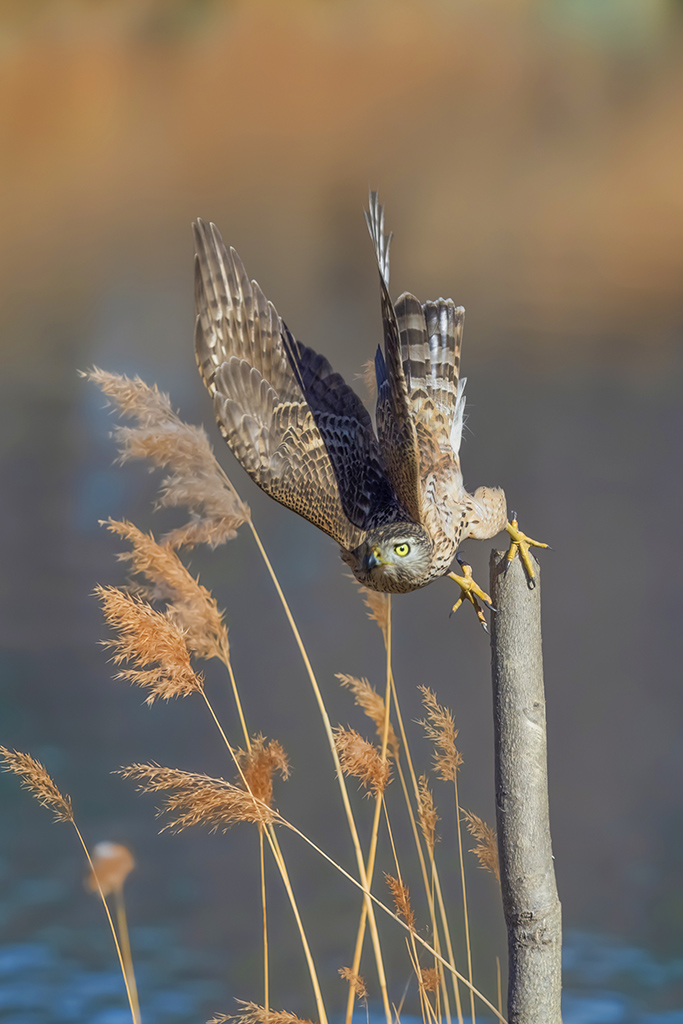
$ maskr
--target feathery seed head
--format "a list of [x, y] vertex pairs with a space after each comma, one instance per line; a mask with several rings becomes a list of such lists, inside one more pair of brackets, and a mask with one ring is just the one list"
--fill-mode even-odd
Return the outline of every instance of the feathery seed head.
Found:
[[113, 661], [117, 666], [127, 662], [132, 665], [117, 673], [117, 678], [123, 678], [150, 691], [145, 702], [150, 705], [158, 698], [167, 700], [203, 690], [203, 677], [192, 669], [184, 631], [165, 613], [158, 612], [142, 599], [127, 594], [117, 588], [98, 586], [95, 592], [102, 602], [106, 621], [118, 634], [115, 639], [104, 641], [104, 645], [113, 650]]
[[74, 819], [71, 801], [70, 797], [62, 794], [42, 763], [28, 754], [0, 746], [0, 754], [4, 763], [4, 770], [15, 774], [20, 778], [22, 787], [27, 789], [38, 801], [41, 805], [49, 809], [54, 813], [56, 821], [67, 821], [73, 823]]
[[267, 744], [263, 735], [259, 734], [252, 741], [250, 751], [239, 749], [236, 754], [249, 791], [252, 795], [269, 807], [272, 807], [273, 791], [273, 775], [276, 770], [284, 780], [288, 779], [290, 771], [288, 759], [282, 746], [278, 741], [271, 741]]
[[235, 1000], [241, 1005], [237, 1014], [229, 1015], [217, 1014], [206, 1024], [226, 1024], [231, 1021], [239, 1021], [243, 1024], [314, 1024], [310, 1020], [299, 1018], [294, 1014], [287, 1011], [278, 1011], [262, 1007], [255, 1003], [239, 1000]]
[[132, 544], [132, 551], [119, 554], [119, 560], [128, 562], [134, 574], [142, 575], [153, 585], [145, 593], [151, 599], [166, 602], [166, 614], [184, 633], [187, 646], [194, 655], [205, 659], [216, 657], [225, 659], [229, 654], [228, 631], [212, 594], [194, 578], [181, 561], [176, 551], [168, 544], [158, 544], [152, 535], [139, 530], [134, 524], [126, 521], [116, 521], [111, 518], [103, 523], [111, 531]]
[[457, 772], [464, 760], [454, 744], [459, 732], [455, 729], [454, 717], [452, 711], [438, 704], [435, 695], [431, 689], [422, 685], [418, 687], [423, 697], [423, 703], [427, 711], [427, 719], [418, 722], [423, 726], [427, 739], [433, 742], [436, 748], [434, 755], [434, 770], [438, 777], [445, 781], [456, 781]]
[[470, 851], [478, 858], [480, 868], [487, 870], [494, 874], [496, 878], [500, 883], [500, 871], [497, 838], [497, 833], [485, 822], [479, 817], [471, 812], [460, 809], [469, 831], [478, 844]]
[[341, 977], [351, 985], [357, 998], [360, 999], [367, 999], [367, 987], [363, 978], [358, 974], [353, 972], [351, 968], [345, 967], [341, 967], [338, 971]]
[[239, 526], [250, 519], [250, 508], [242, 501], [217, 461], [204, 429], [184, 423], [173, 410], [169, 397], [155, 387], [150, 387], [138, 377], [131, 378], [95, 368], [84, 375], [100, 387], [124, 415], [137, 421], [136, 426], [117, 426], [114, 435], [120, 449], [120, 461], [136, 458], [148, 458], [156, 465], [170, 470], [160, 486], [160, 504], [169, 507], [185, 506], [190, 510], [191, 518], [185, 525], [169, 533], [163, 540], [175, 547], [207, 543], [214, 547], [234, 537]]
[[419, 798], [418, 803], [418, 809], [420, 826], [431, 857], [433, 856], [435, 843], [438, 839], [436, 832], [436, 826], [439, 820], [435, 807], [432, 793], [428, 786], [428, 780], [426, 775], [420, 775], [418, 783]]
[[411, 931], [415, 931], [415, 918], [410, 899], [409, 887], [401, 880], [385, 872], [385, 879], [392, 895], [397, 913], [406, 923], [409, 927]]
[[382, 758], [378, 750], [355, 730], [339, 726], [334, 730], [336, 746], [342, 770], [345, 774], [358, 778], [363, 786], [378, 796], [384, 793], [391, 777], [391, 766], [388, 760]]
[[[336, 677], [342, 686], [352, 691], [355, 702], [375, 724], [378, 736], [382, 738], [384, 734], [385, 714], [385, 701], [370, 684], [367, 679], [354, 677], [343, 673], [337, 673]], [[400, 745], [398, 738], [391, 723], [389, 722], [388, 749], [393, 757], [398, 757]], [[378, 597], [387, 595], [372, 594]]]
[[225, 832], [231, 825], [242, 821], [265, 825], [277, 821], [277, 814], [250, 793], [223, 779], [210, 777], [204, 774], [187, 772], [150, 763], [146, 764], [133, 764], [119, 770], [120, 775], [140, 782], [139, 790], [146, 793], [161, 792], [168, 793], [158, 814], [169, 814], [172, 818], [162, 829], [178, 832], [195, 825], [207, 826], [212, 832], [219, 831]]

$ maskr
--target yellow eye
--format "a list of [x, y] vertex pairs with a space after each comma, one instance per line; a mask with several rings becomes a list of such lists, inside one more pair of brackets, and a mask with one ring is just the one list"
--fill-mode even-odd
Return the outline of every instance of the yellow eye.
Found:
[[405, 542], [394, 545], [394, 552], [401, 557], [405, 557], [410, 551], [410, 545]]

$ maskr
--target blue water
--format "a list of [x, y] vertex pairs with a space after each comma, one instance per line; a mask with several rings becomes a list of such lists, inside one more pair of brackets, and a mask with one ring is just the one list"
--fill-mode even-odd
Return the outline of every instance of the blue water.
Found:
[[[565, 986], [563, 1004], [565, 1024], [683, 1024], [683, 959], [660, 960], [644, 950], [587, 932], [571, 932], [566, 936], [564, 962]], [[58, 953], [53, 946], [34, 941], [0, 947], [0, 1020], [5, 1024], [126, 1024], [130, 1021], [119, 971], [90, 969], [76, 958]], [[145, 928], [132, 930], [132, 941], [144, 1024], [183, 1024], [205, 1020], [208, 1013], [221, 1009], [230, 1013], [230, 1007], [224, 1007], [224, 989], [216, 980], [218, 966], [183, 949], [181, 937], [170, 929]], [[413, 1018], [402, 1017], [404, 1024]], [[484, 1024], [486, 1017], [476, 1018]]]

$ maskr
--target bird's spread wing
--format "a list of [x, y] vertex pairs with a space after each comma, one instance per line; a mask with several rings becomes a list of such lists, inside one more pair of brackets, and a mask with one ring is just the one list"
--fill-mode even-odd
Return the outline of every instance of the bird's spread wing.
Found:
[[399, 499], [415, 522], [422, 522], [419, 452], [415, 425], [411, 415], [409, 393], [402, 361], [399, 323], [388, 291], [389, 277], [389, 249], [391, 238], [384, 235], [384, 213], [376, 192], [371, 192], [366, 221], [375, 249], [379, 269], [382, 313], [384, 329], [384, 353], [378, 348], [375, 364], [378, 390], [377, 405], [377, 424], [379, 440], [389, 478]]
[[197, 315], [195, 335], [196, 356], [201, 375], [214, 400], [214, 409], [220, 430], [243, 468], [266, 493], [313, 523], [349, 550], [361, 543], [368, 527], [385, 518], [405, 517], [386, 476], [380, 451], [367, 413], [359, 399], [322, 357], [295, 341], [255, 282], [250, 282], [235, 250], [226, 248], [216, 227], [199, 221], [194, 225], [196, 246], [195, 279]]

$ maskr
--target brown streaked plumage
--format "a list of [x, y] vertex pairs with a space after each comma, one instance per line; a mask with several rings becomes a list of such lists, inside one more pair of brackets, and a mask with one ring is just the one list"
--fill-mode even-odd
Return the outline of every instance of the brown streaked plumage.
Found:
[[363, 403], [324, 358], [296, 340], [255, 281], [250, 281], [235, 250], [226, 248], [216, 227], [197, 220], [195, 226], [196, 355], [200, 373], [212, 397], [219, 428], [239, 462], [262, 489], [333, 537], [340, 544], [342, 557], [363, 585], [382, 592], [409, 592], [447, 573], [463, 538], [490, 538], [507, 526], [505, 499], [502, 490], [480, 488], [471, 496], [464, 488], [459, 458], [464, 409], [464, 381], [459, 374], [464, 310], [448, 298], [422, 303], [406, 292], [393, 304], [389, 294], [389, 237], [384, 236], [384, 215], [376, 193], [371, 193], [367, 222], [379, 266], [384, 339], [374, 361], [377, 384], [377, 435]]

